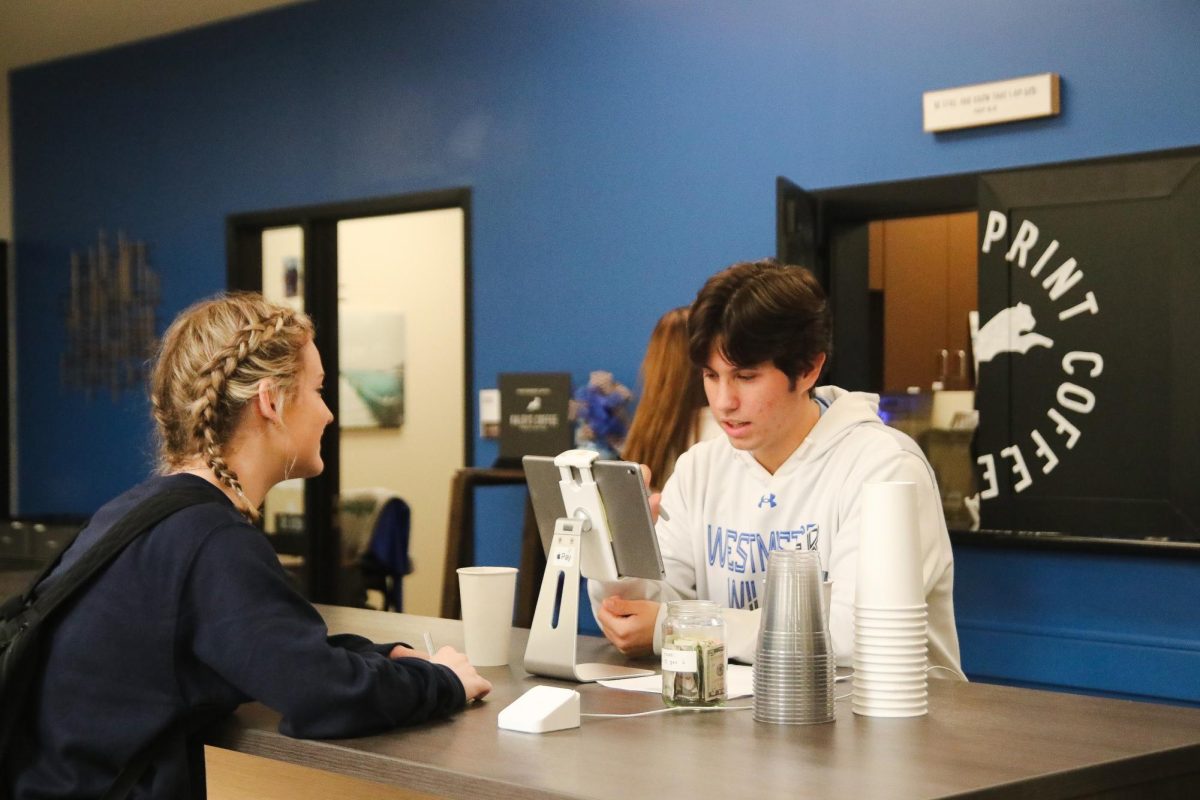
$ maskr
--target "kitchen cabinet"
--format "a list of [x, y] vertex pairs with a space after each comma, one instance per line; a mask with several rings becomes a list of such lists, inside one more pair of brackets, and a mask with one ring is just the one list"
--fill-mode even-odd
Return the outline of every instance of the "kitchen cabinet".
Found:
[[977, 213], [973, 212], [872, 221], [869, 227], [869, 278], [871, 290], [883, 293], [883, 391], [902, 392], [913, 385], [927, 391], [938, 380], [948, 388], [971, 388], [969, 312], [977, 308]]

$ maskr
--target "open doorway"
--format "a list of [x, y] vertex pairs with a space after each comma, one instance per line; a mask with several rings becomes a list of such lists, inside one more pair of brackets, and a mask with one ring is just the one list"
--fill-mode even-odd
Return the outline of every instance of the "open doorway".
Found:
[[961, 529], [978, 528], [977, 491], [973, 473], [974, 389], [971, 349], [971, 321], [978, 312], [978, 261], [975, 248], [978, 212], [964, 212], [875, 220], [868, 222], [868, 304], [875, 309], [868, 341], [878, 352], [879, 374], [869, 376], [881, 398], [881, 410], [889, 423], [904, 430], [918, 442], [935, 470], [947, 525]]
[[440, 599], [451, 477], [472, 458], [466, 429], [469, 407], [469, 191], [451, 191], [351, 203], [241, 214], [229, 219], [229, 287], [262, 291], [267, 298], [305, 311], [313, 318], [326, 375], [326, 400], [336, 417], [321, 443], [326, 469], [319, 478], [281, 482], [267, 497], [263, 528], [310, 598], [320, 602], [392, 608], [436, 616]]
[[972, 367], [970, 321], [978, 309], [977, 211], [973, 209], [949, 213], [855, 219], [832, 223], [826, 233], [830, 243], [824, 273], [834, 312], [834, 349], [827, 381], [846, 389], [879, 394], [881, 416], [886, 422], [910, 435], [926, 454], [935, 471], [948, 524], [955, 529], [972, 529], [980, 526], [973, 498], [977, 493], [972, 451], [974, 428], [974, 371]]

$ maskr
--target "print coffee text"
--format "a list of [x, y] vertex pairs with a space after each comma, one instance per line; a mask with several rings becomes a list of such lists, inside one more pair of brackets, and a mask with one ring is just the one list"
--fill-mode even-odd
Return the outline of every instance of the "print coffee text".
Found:
[[[1085, 278], [1075, 258], [1067, 258], [1041, 278], [1059, 249], [1059, 242], [1053, 239], [1028, 266], [1039, 237], [1039, 228], [1029, 220], [1023, 220], [1019, 226], [1005, 255], [1006, 261], [1028, 272], [1030, 278], [1039, 279], [1050, 300], [1063, 306], [1056, 316], [1059, 322], [1066, 322], [1082, 314], [1098, 315], [1100, 308], [1095, 293], [1079, 285], [1079, 291], [1072, 292]], [[1057, 405], [1046, 411], [1054, 432], [1069, 451], [1073, 449], [1082, 435], [1079, 427], [1067, 414], [1086, 416], [1096, 407], [1096, 395], [1085, 383], [1103, 372], [1104, 361], [1100, 353], [1071, 349], [1060, 360], [1065, 377], [1056, 390]], [[1035, 323], [1026, 305], [1020, 304], [997, 314], [997, 319], [1003, 315], [1001, 337], [992, 337], [986, 361], [1001, 352], [1024, 355], [1030, 348], [1030, 343], [1052, 348], [1057, 336], [1050, 338], [1029, 331]], [[1000, 449], [999, 457], [1009, 460], [1016, 480], [1013, 486], [1015, 492], [1025, 491], [1035, 479], [1019, 443]], [[1040, 473], [1049, 474], [1060, 462], [1052, 444], [1041, 431], [1035, 428], [1029, 434], [1034, 454], [1040, 461]], [[1007, 234], [1008, 218], [1002, 212], [989, 211], [981, 248], [985, 254]], [[989, 453], [976, 458], [983, 469], [983, 485], [978, 497], [983, 500], [998, 496], [996, 455]]]

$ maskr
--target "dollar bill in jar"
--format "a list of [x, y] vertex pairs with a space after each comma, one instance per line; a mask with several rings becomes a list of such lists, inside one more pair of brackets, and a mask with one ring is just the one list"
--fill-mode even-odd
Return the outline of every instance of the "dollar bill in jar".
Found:
[[670, 706], [697, 706], [722, 704], [726, 694], [726, 674], [725, 623], [720, 609], [715, 602], [703, 600], [668, 601], [662, 632], [663, 699]]

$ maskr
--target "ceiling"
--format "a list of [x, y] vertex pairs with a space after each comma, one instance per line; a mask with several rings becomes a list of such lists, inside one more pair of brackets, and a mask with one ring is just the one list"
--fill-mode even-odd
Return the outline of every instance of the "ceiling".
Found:
[[0, 0], [0, 77], [12, 68], [102, 49], [112, 46], [161, 35], [304, 0]]

